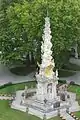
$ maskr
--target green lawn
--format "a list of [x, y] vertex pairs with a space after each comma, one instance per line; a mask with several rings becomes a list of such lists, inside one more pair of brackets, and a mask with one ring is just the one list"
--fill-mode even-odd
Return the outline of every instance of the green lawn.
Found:
[[76, 85], [69, 85], [68, 90], [69, 91], [73, 92], [77, 94], [80, 94], [80, 86]]
[[[80, 106], [80, 86], [75, 85], [71, 85], [68, 87], [68, 91], [76, 93], [77, 99], [77, 100]], [[75, 114], [75, 117], [76, 115], [79, 119], [80, 117], [80, 111], [78, 112], [73, 113]]]
[[76, 112], [73, 114], [79, 118], [80, 118], [80, 110], [79, 112]]
[[70, 91], [76, 93], [77, 99], [79, 103], [80, 106], [80, 86], [75, 85], [71, 85], [68, 87], [68, 91]]
[[23, 90], [25, 87], [26, 84], [28, 88], [35, 87], [36, 83], [35, 80], [34, 82], [30, 82], [17, 84], [12, 85], [4, 87], [5, 88], [0, 89], [0, 93], [8, 93], [6, 94], [12, 93], [18, 90]]
[[[29, 115], [26, 113], [12, 109], [10, 107], [8, 101], [3, 100], [1, 101], [0, 102], [0, 109], [1, 107], [0, 112], [0, 120], [42, 120], [40, 118], [30, 115]], [[53, 117], [55, 118], [49, 119], [50, 120], [62, 120], [58, 117]]]

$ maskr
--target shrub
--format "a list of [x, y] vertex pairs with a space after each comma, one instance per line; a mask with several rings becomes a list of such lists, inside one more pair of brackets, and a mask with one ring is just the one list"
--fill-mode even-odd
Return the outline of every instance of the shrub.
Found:
[[66, 80], [58, 80], [59, 83], [66, 84], [67, 83]]
[[0, 89], [4, 88], [8, 86], [11, 86], [12, 84], [12, 82], [9, 82], [5, 84], [1, 86], [0, 85]]
[[70, 85], [75, 85], [75, 83], [76, 82], [72, 81], [71, 80]]

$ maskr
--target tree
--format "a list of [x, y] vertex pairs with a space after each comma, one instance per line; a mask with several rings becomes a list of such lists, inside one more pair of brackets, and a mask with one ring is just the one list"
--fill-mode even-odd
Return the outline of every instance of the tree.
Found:
[[[12, 63], [18, 60], [25, 60], [29, 53], [31, 53], [32, 57], [34, 54], [34, 52], [36, 52], [36, 46], [39, 46], [37, 49], [41, 48], [40, 47], [40, 42], [36, 41], [36, 39], [37, 39], [41, 40], [40, 39], [41, 34], [39, 29], [41, 28], [39, 27], [42, 27], [41, 23], [43, 22], [39, 21], [39, 18], [42, 19], [41, 17], [43, 16], [39, 15], [41, 16], [37, 16], [38, 12], [37, 13], [33, 18], [33, 16], [32, 9], [33, 11], [33, 6], [35, 3], [31, 5], [31, 4], [25, 1], [23, 4], [23, 5], [18, 3], [14, 4], [14, 8], [13, 6], [9, 7], [9, 9], [7, 11], [7, 16], [9, 20], [9, 26], [10, 26], [8, 30], [10, 31], [9, 36], [10, 37], [8, 41], [6, 41], [6, 44], [8, 49], [7, 50], [9, 51], [4, 51], [4, 52], [6, 55], [4, 59], [5, 61], [3, 62], [6, 62], [7, 61], [9, 65], [9, 60], [11, 64]], [[36, 10], [34, 5], [34, 12], [36, 13]], [[5, 47], [5, 43], [4, 41], [4, 45]], [[3, 49], [6, 50], [6, 49], [7, 48]], [[37, 20], [38, 19], [38, 22]], [[40, 57], [40, 54], [39, 55]]]
[[[65, 1], [66, 0], [58, 0], [58, 2], [54, 1], [50, 2], [50, 10], [49, 8], [50, 12], [52, 27], [52, 31], [53, 39], [52, 37], [54, 55], [56, 60], [54, 60], [58, 63], [55, 63], [59, 66], [58, 67], [62, 66], [66, 61], [67, 63], [66, 59], [70, 57], [67, 56], [69, 56], [69, 52], [68, 52], [73, 43], [77, 42], [75, 41], [79, 42], [80, 37], [79, 35], [80, 29], [79, 31], [80, 23], [79, 25], [80, 15], [79, 17], [80, 11], [80, 2], [75, 0], [71, 0], [73, 1], [69, 0]], [[53, 8], [52, 9], [51, 5], [54, 4]]]
[[1, 31], [1, 36], [5, 35], [6, 32], [8, 32], [7, 37], [6, 39], [1, 39], [4, 49], [1, 46], [1, 51], [3, 52], [2, 56], [2, 60], [5, 64], [7, 61], [8, 65], [10, 63], [14, 64], [15, 61], [22, 61], [26, 60], [26, 56], [30, 55], [28, 54], [32, 54], [31, 56], [35, 55], [35, 60], [38, 61], [40, 60], [40, 49], [42, 38], [43, 29], [44, 25], [44, 19], [46, 16], [47, 10], [48, 10], [51, 21], [51, 27], [52, 33], [53, 39], [52, 37], [53, 49], [53, 55], [55, 59], [57, 68], [58, 67], [61, 67], [65, 62], [66, 64], [66, 58], [69, 58], [64, 54], [67, 53], [72, 44], [76, 42], [76, 41], [79, 42], [79, 35], [80, 29], [79, 31], [80, 25], [79, 21], [80, 19], [80, 4], [78, 0], [66, 0], [68, 1], [62, 0], [47, 0], [47, 2], [42, 0], [36, 0], [26, 1], [28, 0], [24, 1], [19, 3], [18, 1], [17, 3], [13, 2], [9, 7], [7, 7], [6, 13], [7, 15], [6, 16], [8, 20], [8, 31], [7, 29], [4, 33], [2, 32]]

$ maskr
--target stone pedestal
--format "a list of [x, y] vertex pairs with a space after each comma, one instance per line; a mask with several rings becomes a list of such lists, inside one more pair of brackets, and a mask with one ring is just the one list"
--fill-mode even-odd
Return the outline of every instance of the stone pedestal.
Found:
[[[54, 77], [51, 79], [45, 77], [41, 77], [40, 75], [35, 76], [37, 77], [38, 84], [37, 85], [36, 98], [41, 101], [45, 100], [45, 99], [49, 101], [52, 101], [57, 99], [56, 85], [58, 84], [57, 78], [55, 77]], [[54, 79], [55, 79], [55, 80], [54, 81]]]

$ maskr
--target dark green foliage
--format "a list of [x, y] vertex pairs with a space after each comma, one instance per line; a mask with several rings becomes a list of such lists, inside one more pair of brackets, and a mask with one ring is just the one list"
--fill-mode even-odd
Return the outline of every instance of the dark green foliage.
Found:
[[[53, 51], [53, 55], [55, 58], [56, 63], [56, 67], [59, 68], [63, 66], [68, 61], [69, 57], [69, 49], [72, 45], [72, 44], [76, 42], [76, 41], [79, 42], [80, 36], [80, 29], [79, 31], [80, 25], [80, 4], [78, 1], [74, 0], [69, 0], [65, 1], [61, 0], [47, 0], [47, 2], [46, 2], [42, 0], [30, 0], [32, 1], [25, 0], [21, 1], [23, 0], [4, 0], [2, 2], [0, 14], [0, 49], [2, 52], [1, 57], [0, 57], [3, 63], [6, 64], [11, 65], [9, 66], [16, 64], [17, 61], [26, 61], [27, 58], [29, 63], [30, 60], [30, 65], [34, 60], [36, 64], [37, 61], [41, 61], [40, 54], [41, 56], [40, 48], [42, 39], [42, 35], [44, 26], [44, 18], [46, 17], [47, 11], [48, 9], [50, 19], [51, 21], [52, 38], [53, 48], [52, 46]], [[28, 59], [27, 57], [28, 55], [31, 55], [31, 61], [28, 56]], [[34, 55], [34, 59], [33, 61], [33, 57]]]
[[22, 67], [18, 66], [20, 67], [15, 67], [10, 69], [11, 72], [17, 75], [24, 76], [25, 76], [34, 71], [36, 71], [36, 68], [35, 67], [25, 66], [20, 66]]
[[63, 69], [62, 69], [60, 70], [59, 71], [59, 77], [65, 77], [74, 76], [72, 75], [76, 74], [76, 72]]
[[67, 65], [70, 57], [70, 52], [68, 50], [64, 49], [65, 50], [60, 51], [59, 55], [55, 54], [55, 59], [56, 67], [60, 68], [64, 66], [66, 63]]
[[76, 82], [72, 81], [71, 80], [70, 85], [75, 85], [75, 83]]
[[67, 83], [66, 80], [58, 80], [59, 84], [60, 83], [66, 84]]
[[0, 89], [4, 88], [8, 86], [11, 86], [13, 84], [10, 82], [5, 84], [1, 86], [0, 85]]

